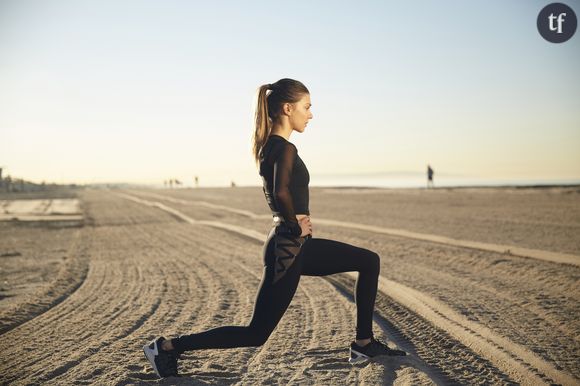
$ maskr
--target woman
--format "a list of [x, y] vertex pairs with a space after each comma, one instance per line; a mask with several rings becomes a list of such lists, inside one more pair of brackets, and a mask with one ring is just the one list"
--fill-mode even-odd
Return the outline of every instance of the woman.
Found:
[[159, 377], [176, 376], [179, 353], [191, 350], [243, 347], [263, 345], [277, 325], [293, 298], [301, 275], [321, 276], [350, 271], [359, 271], [355, 292], [357, 311], [356, 337], [350, 346], [350, 363], [356, 363], [378, 355], [399, 356], [407, 355], [404, 351], [396, 350], [374, 339], [372, 331], [372, 318], [377, 288], [380, 263], [378, 255], [371, 251], [340, 242], [312, 237], [312, 225], [309, 211], [308, 170], [298, 155], [296, 147], [288, 140], [294, 131], [302, 133], [312, 116], [309, 90], [300, 82], [290, 79], [281, 79], [275, 83], [261, 86], [258, 92], [258, 101], [256, 109], [253, 151], [263, 182], [263, 191], [274, 217], [274, 223], [263, 248], [264, 273], [256, 299], [252, 318], [248, 326], [230, 326], [220, 327], [196, 334], [181, 336], [169, 340], [162, 337], [157, 338], [143, 348], [145, 353]]

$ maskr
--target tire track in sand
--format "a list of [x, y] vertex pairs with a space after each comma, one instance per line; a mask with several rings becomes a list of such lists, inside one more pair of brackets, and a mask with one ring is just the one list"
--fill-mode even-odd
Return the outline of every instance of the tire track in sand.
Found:
[[[115, 340], [84, 361], [82, 366], [77, 366], [58, 379], [60, 381], [96, 383], [99, 379], [105, 382], [110, 382], [111, 378], [119, 377], [118, 363], [115, 359], [118, 352], [130, 353], [122, 374], [128, 374], [129, 379], [121, 377], [118, 382], [122, 384], [157, 379], [150, 369], [144, 374], [143, 358], [140, 348], [143, 343], [165, 330], [192, 323], [192, 320], [210, 320], [211, 315], [219, 304], [219, 299], [228, 296], [222, 289], [224, 280], [211, 282], [212, 287], [208, 288], [202, 278], [217, 277], [214, 271], [199, 263], [199, 258], [190, 259], [191, 251], [176, 250], [167, 240], [157, 237], [159, 230], [178, 223], [172, 223], [161, 226], [130, 227], [131, 234], [139, 233], [143, 236], [137, 245], [152, 248], [152, 252], [145, 251], [138, 263], [145, 267], [153, 267], [147, 275], [143, 274], [140, 279], [147, 278], [151, 284], [161, 279], [165, 288], [162, 293], [156, 290], [151, 291], [160, 305], [153, 315], [144, 315], [139, 311], [132, 311], [128, 317], [141, 316], [141, 324], [118, 335]], [[129, 209], [127, 217], [133, 220], [148, 217]], [[209, 302], [203, 305], [187, 301], [190, 295], [197, 299], [205, 299]], [[151, 293], [138, 293], [137, 297], [151, 300]], [[113, 223], [118, 223], [118, 217], [125, 212], [115, 214]], [[143, 211], [145, 207], [137, 205]], [[138, 224], [138, 220], [129, 224]], [[198, 312], [204, 306], [204, 312]], [[149, 212], [157, 210], [145, 209]], [[121, 239], [131, 239], [127, 236]], [[186, 275], [186, 271], [192, 272]], [[198, 293], [201, 287], [202, 293]]]
[[[341, 295], [337, 297], [334, 287], [319, 278], [302, 277], [297, 293], [284, 317], [265, 345], [255, 348], [238, 348], [230, 350], [212, 350], [213, 354], [205, 354], [204, 350], [188, 353], [195, 361], [195, 366], [202, 368], [189, 374], [199, 379], [205, 379], [209, 382], [221, 379], [242, 384], [250, 384], [274, 382], [314, 382], [327, 384], [336, 382], [337, 377], [356, 383], [363, 381], [372, 384], [381, 383], [385, 378], [395, 378], [394, 364], [388, 365], [369, 366], [362, 369], [353, 368], [347, 361], [348, 355], [348, 344], [354, 335], [355, 313], [355, 306]], [[207, 246], [211, 248], [209, 254], [215, 262], [226, 275], [229, 271], [231, 285], [240, 282], [245, 283], [246, 293], [254, 294], [261, 279], [261, 248], [256, 248], [256, 243], [261, 247], [261, 242], [248, 244], [247, 242], [234, 240], [236, 235], [226, 234], [218, 230], [206, 232]], [[245, 325], [250, 321], [254, 300], [246, 299], [245, 303], [239, 306], [244, 316], [228, 323], [224, 318], [220, 318], [221, 324]], [[167, 235], [173, 238], [192, 239], [192, 233], [183, 227], [175, 234]], [[280, 366], [280, 358], [284, 358], [289, 366]], [[213, 365], [203, 364], [207, 357]], [[196, 357], [203, 355], [203, 361]], [[200, 249], [206, 246], [195, 246]]]
[[[580, 266], [580, 256], [570, 254], [513, 246], [465, 240], [461, 240], [437, 235], [414, 232], [401, 229], [397, 229], [329, 219], [316, 218], [317, 223], [337, 227], [356, 229], [376, 233], [413, 239], [448, 245], [452, 245], [465, 248], [487, 251], [510, 255], [553, 262], [553, 263], [566, 264], [576, 266]], [[244, 216], [255, 219], [271, 218], [271, 215], [259, 215], [252, 212], [222, 205], [214, 204], [203, 201], [193, 201], [177, 199], [154, 193], [139, 191], [137, 194], [185, 205], [196, 205]]]
[[[547, 383], [574, 384], [578, 381], [566, 373], [560, 371], [524, 347], [496, 334], [491, 330], [480, 324], [469, 320], [446, 305], [417, 290], [380, 276], [379, 281], [379, 291], [422, 318], [429, 321], [436, 327], [446, 332], [476, 353], [487, 359], [503, 372], [519, 382], [536, 384]], [[344, 274], [350, 278], [349, 282], [353, 282], [356, 278], [350, 273]], [[383, 310], [389, 308], [382, 306]]]
[[[578, 378], [578, 346], [577, 342], [578, 324], [574, 317], [578, 312], [577, 295], [578, 272], [575, 268], [544, 262], [515, 258], [506, 258], [493, 253], [478, 251], [467, 251], [452, 246], [436, 245], [426, 242], [409, 243], [403, 239], [357, 231], [346, 232], [340, 229], [330, 229], [318, 230], [319, 237], [340, 238], [356, 245], [364, 245], [382, 255], [382, 274], [389, 279], [428, 294], [467, 318], [489, 328], [496, 334], [524, 347], [559, 370]], [[548, 315], [554, 315], [554, 325], [550, 325]]]
[[[35, 337], [29, 350], [33, 351], [37, 347], [46, 347], [37, 355], [22, 356], [17, 353], [22, 349], [16, 345], [10, 345], [1, 348], [6, 355], [5, 365], [9, 367], [12, 376], [8, 380], [16, 380], [19, 374], [31, 374], [30, 381], [34, 383], [42, 383], [53, 379], [65, 373], [96, 353], [103, 347], [125, 334], [129, 333], [135, 329], [148, 317], [154, 313], [159, 304], [158, 298], [151, 304], [139, 305], [139, 295], [149, 295], [148, 288], [141, 288], [141, 281], [138, 280], [139, 274], [134, 266], [124, 267], [120, 264], [100, 264], [92, 262], [87, 279], [75, 294], [42, 316], [34, 319], [26, 325], [12, 331], [3, 342], [2, 347], [14, 340], [19, 341], [22, 336]], [[117, 318], [120, 314], [129, 309], [126, 307], [131, 307], [133, 318]], [[165, 284], [160, 282], [163, 292]], [[110, 328], [116, 324], [116, 328]]]
[[[69, 381], [73, 382], [86, 381], [110, 380], [116, 373], [106, 370], [107, 364], [113, 365], [110, 360], [111, 354], [119, 351], [134, 352], [139, 351], [135, 347], [131, 347], [122, 341], [144, 342], [145, 340], [134, 334], [130, 337], [120, 338], [120, 342], [115, 342], [99, 351], [83, 362], [83, 366], [77, 366], [69, 370], [62, 376], [55, 379], [61, 382]], [[238, 271], [244, 265], [240, 265], [231, 271], [239, 275], [233, 278], [226, 273], [223, 277], [232, 280], [215, 280], [221, 276], [222, 269], [210, 270], [205, 274], [197, 277], [192, 283], [200, 282], [203, 277], [203, 283], [207, 282], [207, 278], [213, 278], [214, 284], [209, 294], [192, 297], [196, 299], [203, 299], [207, 301], [200, 318], [214, 324], [216, 315], [223, 319], [221, 315], [227, 308], [223, 307], [224, 300], [230, 303], [228, 308], [232, 308], [233, 299], [239, 298], [241, 293], [250, 289], [250, 285], [246, 286], [247, 290], [235, 292], [221, 290], [233, 284], [243, 283], [248, 274]], [[148, 242], [154, 245], [159, 244], [165, 248], [158, 253], [163, 256], [188, 256], [190, 250], [204, 250], [205, 243], [201, 245], [196, 245], [199, 239], [192, 239], [193, 248], [187, 245], [178, 245], [175, 235], [181, 233], [191, 235], [190, 228], [183, 227], [171, 229], [165, 226], [154, 233], [147, 234]], [[211, 362], [228, 363], [226, 359], [231, 358], [231, 363], [239, 362], [239, 354], [232, 350], [230, 356], [220, 353], [218, 361], [203, 355], [201, 351], [195, 353], [193, 364], [198, 364], [202, 371], [197, 371], [195, 375], [199, 378], [207, 377], [210, 382], [219, 379], [225, 381], [234, 381], [239, 374], [233, 373], [228, 374], [227, 368]], [[139, 356], [130, 358], [130, 363], [125, 366], [129, 375], [129, 380], [123, 378], [119, 383], [131, 383], [136, 381], [157, 379], [149, 369], [146, 374], [142, 374], [143, 359]], [[178, 327], [184, 328], [184, 319], [164, 318], [156, 318], [158, 311], [154, 317], [147, 321], [145, 331], [151, 324], [155, 329], [157, 335], [165, 329]], [[192, 329], [199, 330], [209, 326], [205, 323], [192, 323]], [[221, 255], [212, 249], [207, 255], [213, 260]], [[255, 292], [257, 277], [250, 283], [252, 292]], [[199, 269], [198, 258], [188, 260], [196, 262], [195, 271]], [[238, 307], [244, 312], [251, 311], [251, 307]], [[97, 368], [91, 363], [98, 363], [101, 367]], [[173, 272], [164, 272], [168, 276], [172, 276]], [[223, 236], [216, 235], [219, 241]], [[179, 298], [178, 294], [174, 294], [174, 298]], [[138, 228], [131, 228], [133, 232]], [[245, 319], [250, 319], [247, 314]], [[217, 249], [223, 253], [223, 249]]]
[[[183, 294], [178, 287], [171, 288], [171, 279], [163, 283], [167, 285], [167, 290], [142, 291], [138, 288], [124, 288], [109, 282], [107, 286], [137, 295], [140, 299], [162, 301], [156, 311], [147, 319], [139, 309], [127, 309], [128, 315], [118, 314], [114, 320], [110, 320], [107, 328], [116, 330], [117, 334], [105, 344], [101, 344], [102, 337], [85, 336], [86, 340], [81, 342], [73, 338], [63, 346], [62, 352], [74, 351], [74, 345], [95, 346], [88, 356], [69, 355], [72, 359], [49, 357], [41, 360], [34, 374], [27, 376], [28, 381], [37, 382], [41, 379], [65, 384], [78, 383], [110, 383], [116, 378], [118, 384], [139, 382], [145, 380], [153, 380], [158, 378], [144, 364], [140, 347], [147, 339], [157, 335], [164, 330], [187, 327], [188, 322], [192, 330], [202, 327], [208, 327], [214, 323], [213, 316], [226, 309], [223, 300], [240, 298], [236, 294], [223, 289], [230, 285], [232, 281], [221, 279], [221, 270], [212, 268], [203, 270], [204, 263], [199, 264], [200, 259], [191, 257], [191, 250], [195, 251], [199, 248], [174, 248], [174, 240], [156, 237], [160, 229], [168, 229], [166, 224], [161, 228], [154, 226], [149, 228], [131, 226], [123, 231], [123, 227], [108, 228], [120, 240], [126, 241], [112, 252], [112, 258], [124, 254], [131, 249], [130, 245], [142, 245], [151, 248], [158, 244], [158, 249], [140, 255], [138, 259], [123, 260], [123, 265], [135, 270], [136, 263], [146, 267], [153, 266], [149, 271], [137, 274], [138, 278], [125, 276], [126, 282], [140, 282], [142, 278], [148, 276], [152, 283], [165, 278], [186, 278], [194, 299], [204, 299], [208, 302], [195, 308], [196, 303], [186, 301], [191, 298]], [[98, 273], [93, 266], [89, 282], [95, 282], [94, 278], [102, 278], [100, 287], [94, 288], [90, 292], [103, 293], [99, 289], [107, 277], [115, 273], [104, 270], [112, 263], [108, 261], [104, 264], [92, 264], [99, 267]], [[123, 317], [129, 320], [140, 317], [143, 324], [125, 331], [119, 329], [117, 320]], [[96, 319], [100, 319], [89, 306], [95, 299], [86, 299], [86, 288], [82, 297], [88, 305], [78, 311]], [[128, 363], [123, 365], [125, 377], [119, 378], [118, 352], [129, 353], [129, 357], [123, 357]], [[70, 310], [54, 317], [54, 322], [66, 318], [79, 320], [76, 314]], [[213, 278], [211, 285], [203, 294], [194, 293], [196, 289], [206, 282], [208, 278]], [[105, 239], [108, 244], [116, 244], [115, 238], [103, 237], [96, 241], [94, 246], [101, 245]], [[52, 370], [53, 362], [64, 362], [65, 365]], [[66, 325], [64, 329], [74, 334], [75, 330]], [[48, 367], [48, 371], [43, 371], [41, 367]], [[162, 258], [163, 264], [155, 263]], [[55, 324], [51, 324], [47, 329], [54, 328]], [[147, 207], [146, 211], [157, 211]], [[58, 338], [52, 333], [53, 341]], [[210, 378], [215, 381], [217, 374]], [[130, 304], [135, 298], [125, 302]], [[33, 360], [38, 360], [40, 356], [35, 356]], [[89, 326], [90, 331], [96, 329]], [[148, 372], [142, 373], [146, 367]], [[96, 327], [102, 332], [103, 328]], [[175, 265], [170, 262], [176, 260]]]
[[[182, 254], [187, 250], [193, 249], [199, 252], [198, 262], [208, 266], [208, 273], [200, 277], [201, 281], [214, 283], [210, 286], [221, 292], [219, 296], [209, 299], [196, 297], [191, 299], [192, 302], [203, 301], [204, 305], [202, 318], [203, 323], [198, 322], [187, 325], [176, 323], [170, 327], [177, 333], [184, 335], [203, 331], [223, 325], [244, 325], [251, 317], [251, 309], [252, 300], [248, 294], [253, 295], [258, 278], [250, 276], [231, 261], [231, 245], [222, 246], [221, 242], [224, 236], [221, 232], [207, 232], [207, 228], [195, 226], [194, 228], [181, 226], [159, 234], [160, 239], [173, 240], [178, 253]], [[245, 363], [255, 349], [251, 348], [240, 348], [242, 349], [202, 350], [184, 353], [185, 361], [180, 361], [180, 373], [211, 382], [219, 381], [231, 383], [237, 381], [241, 377], [242, 371], [239, 366]]]
[[[379, 291], [375, 305], [375, 312], [382, 321], [386, 329], [390, 331], [396, 343], [410, 353], [412, 358], [416, 356], [429, 365], [439, 377], [441, 384], [507, 384], [515, 382], [511, 379], [487, 359], [473, 352], [470, 348], [431, 323]], [[346, 296], [351, 296], [347, 294], [347, 289], [354, 284], [354, 280], [346, 274], [334, 276], [326, 279]]]
[[[486, 358], [511, 377], [521, 382], [530, 383], [543, 383], [549, 381], [565, 384], [574, 384], [576, 379], [565, 373], [560, 371], [527, 349], [504, 338], [478, 323], [470, 321], [444, 304], [431, 298], [425, 294], [396, 282], [381, 277], [379, 283], [380, 291], [393, 299], [396, 303], [400, 304], [416, 313], [436, 326], [446, 331], [460, 342]], [[237, 232], [248, 237], [253, 237], [262, 242], [265, 238], [261, 235], [257, 237], [247, 230], [240, 227], [213, 221], [197, 221], [174, 209], [169, 208], [174, 214], [179, 216], [191, 223], [197, 223]], [[166, 207], [162, 203], [148, 201], [133, 197], [132, 198], [160, 208]], [[354, 278], [354, 273], [348, 273], [349, 277]], [[125, 194], [125, 198], [132, 197]]]
[[[81, 379], [85, 379], [92, 384], [97, 383], [111, 383], [111, 379], [116, 379], [115, 384], [133, 384], [145, 381], [157, 381], [157, 377], [145, 363], [140, 349], [142, 344], [150, 339], [163, 333], [171, 333], [176, 328], [207, 326], [212, 322], [212, 315], [219, 313], [222, 306], [222, 299], [230, 297], [229, 291], [225, 290], [227, 282], [216, 276], [217, 272], [207, 267], [195, 248], [196, 254], [192, 256], [191, 248], [186, 248], [190, 253], [184, 253], [184, 246], [179, 244], [175, 239], [164, 240], [162, 234], [156, 229], [155, 233], [149, 233], [150, 241], [155, 245], [159, 240], [164, 247], [158, 258], [162, 258], [166, 262], [170, 260], [176, 260], [181, 264], [176, 264], [177, 270], [168, 270], [162, 273], [168, 278], [168, 286], [173, 282], [180, 283], [167, 290], [167, 296], [163, 300], [157, 312], [143, 324], [140, 329], [129, 335], [122, 338], [90, 359], [91, 363], [78, 368], [78, 373], [66, 373], [71, 383]], [[124, 360], [123, 369], [119, 369], [119, 364], [114, 361], [119, 352], [128, 353]], [[145, 260], [142, 265], [147, 265], [153, 262]], [[189, 301], [190, 299], [205, 300], [201, 302]], [[99, 371], [98, 376], [94, 376], [93, 371]], [[169, 379], [170, 383], [179, 379]], [[90, 369], [93, 363], [95, 370]]]
[[[265, 236], [259, 233], [228, 224], [215, 221], [198, 221], [174, 209], [157, 202], [153, 202], [145, 200], [122, 193], [121, 197], [126, 198], [132, 201], [141, 203], [148, 206], [170, 211], [176, 217], [187, 223], [192, 224], [208, 225], [220, 229], [236, 233], [242, 236], [258, 241], [260, 245], [265, 241]], [[390, 373], [385, 377], [383, 373], [379, 376], [374, 375], [377, 380], [386, 379], [394, 379], [394, 368], [391, 366], [383, 366]], [[301, 344], [296, 347], [296, 350], [290, 350], [285, 346], [283, 350], [285, 357], [289, 352], [300, 352], [305, 345]], [[267, 349], [272, 350], [269, 346], [273, 343], [270, 340], [259, 350], [258, 357], [263, 350]], [[301, 374], [296, 374], [292, 377], [296, 379], [303, 375], [307, 369], [303, 369]], [[420, 367], [424, 369], [428, 369], [426, 363], [415, 367]], [[434, 373], [429, 376], [436, 379], [440, 376]], [[321, 305], [321, 309], [328, 306], [328, 301]], [[226, 247], [232, 247], [231, 241]], [[320, 370], [324, 368], [314, 364]], [[330, 299], [337, 298], [334, 296], [329, 296]], [[296, 315], [300, 316], [304, 313], [301, 312]], [[315, 343], [312, 338], [310, 338], [311, 343]], [[331, 365], [327, 365], [328, 368], [334, 367]], [[290, 307], [287, 313], [290, 313], [291, 309]], [[279, 362], [279, 356], [275, 359]], [[350, 364], [346, 367], [351, 369]], [[315, 292], [314, 287], [311, 292]], [[346, 341], [351, 341], [348, 337]], [[277, 374], [277, 378], [282, 374]], [[383, 334], [387, 333], [383, 330]], [[411, 370], [416, 372], [418, 370]]]
[[[59, 375], [64, 375], [118, 339], [135, 331], [157, 310], [166, 285], [163, 281], [153, 282], [152, 291], [139, 279], [146, 275], [162, 278], [171, 272], [164, 271], [164, 265], [152, 262], [151, 267], [139, 268], [139, 256], [125, 256], [131, 249], [131, 243], [147, 245], [147, 239], [138, 237], [138, 233], [133, 232], [134, 228], [113, 227], [103, 227], [94, 231], [102, 233], [101, 237], [95, 236], [93, 241], [89, 243], [90, 251], [97, 251], [104, 243], [113, 245], [112, 258], [109, 250], [93, 254], [87, 279], [75, 293], [57, 306], [6, 334], [0, 346], [3, 353], [2, 368], [2, 382], [16, 381], [30, 383], [39, 383], [57, 380]], [[12, 343], [22, 341], [22, 346]], [[130, 245], [123, 247], [123, 240]], [[151, 301], [142, 302], [142, 297]], [[114, 246], [120, 246], [117, 251]]]
[[2, 318], [2, 322], [0, 328], [0, 336], [13, 329], [41, 315], [64, 301], [81, 287], [87, 276], [89, 264], [86, 250], [82, 247], [83, 230], [77, 230], [74, 235], [71, 245], [68, 247], [67, 258], [59, 270], [55, 279], [38, 293], [33, 294], [30, 299], [22, 302], [5, 311], [6, 316]]
[[[227, 287], [228, 282], [221, 277], [218, 271], [209, 266], [200, 257], [204, 253], [197, 248], [188, 248], [174, 238], [170, 239], [165, 238], [165, 234], [157, 228], [151, 228], [147, 234], [149, 242], [162, 246], [156, 253], [156, 260], [162, 260], [165, 267], [171, 262], [171, 268], [161, 272], [167, 280], [168, 289], [162, 296], [161, 304], [155, 314], [148, 318], [139, 329], [120, 338], [107, 350], [92, 357], [90, 361], [95, 366], [84, 366], [75, 373], [67, 374], [71, 382], [79, 378], [90, 380], [93, 384], [99, 380], [106, 382], [113, 377], [119, 377], [118, 384], [133, 384], [141, 381], [158, 379], [151, 369], [145, 365], [140, 349], [142, 344], [163, 333], [179, 332], [175, 328], [196, 328], [208, 326], [212, 320], [212, 315], [219, 314], [223, 307], [222, 300], [232, 297]], [[118, 365], [113, 361], [118, 352], [130, 353], [124, 366], [125, 371], [119, 371]], [[102, 372], [95, 380], [91, 367], [98, 367]], [[144, 259], [143, 265], [153, 264], [153, 259]], [[178, 229], [174, 226], [162, 228], [168, 231]], [[201, 303], [190, 299], [203, 300]], [[120, 373], [126, 376], [119, 378]]]

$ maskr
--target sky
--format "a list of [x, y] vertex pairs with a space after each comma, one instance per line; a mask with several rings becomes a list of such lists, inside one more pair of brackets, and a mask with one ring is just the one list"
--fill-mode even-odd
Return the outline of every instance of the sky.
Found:
[[[37, 182], [78, 183], [124, 182], [156, 184], [173, 177], [191, 185], [196, 174], [207, 185], [260, 184], [251, 152], [253, 105], [257, 87], [287, 77], [302, 81], [310, 90], [314, 117], [304, 133], [291, 136], [314, 181], [323, 176], [392, 173], [423, 173], [429, 162], [439, 175], [502, 179], [580, 179], [580, 31], [565, 43], [551, 44], [538, 35], [536, 16], [549, 1], [523, 0], [461, 1], [260, 1], [94, 0], [0, 0], [0, 166], [10, 175]], [[567, 1], [576, 13], [580, 15], [580, 1]]]

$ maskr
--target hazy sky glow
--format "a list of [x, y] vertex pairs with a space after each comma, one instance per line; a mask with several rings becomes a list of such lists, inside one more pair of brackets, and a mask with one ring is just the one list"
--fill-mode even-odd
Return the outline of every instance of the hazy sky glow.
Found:
[[[6, 173], [34, 181], [79, 182], [122, 181], [152, 183], [174, 176], [189, 182], [194, 174], [210, 184], [226, 184], [233, 179], [242, 184], [260, 184], [250, 152], [253, 96], [257, 86], [288, 76], [303, 81], [311, 91], [313, 119], [305, 133], [291, 136], [312, 176], [341, 173], [422, 172], [430, 162], [438, 173], [488, 178], [580, 179], [580, 31], [566, 43], [550, 44], [537, 33], [536, 16], [549, 1], [503, 0], [471, 2], [459, 1], [295, 1], [288, 3], [268, 1], [82, 1], [0, 0], [0, 166], [6, 167]], [[578, 2], [566, 2], [580, 15]]]

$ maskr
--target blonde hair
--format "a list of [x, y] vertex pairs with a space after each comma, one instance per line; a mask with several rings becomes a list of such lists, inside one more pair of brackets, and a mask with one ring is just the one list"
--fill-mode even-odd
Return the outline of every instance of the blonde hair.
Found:
[[257, 98], [255, 110], [255, 129], [253, 139], [252, 153], [257, 164], [260, 162], [260, 153], [267, 140], [272, 128], [272, 124], [280, 115], [282, 111], [282, 105], [285, 103], [295, 103], [299, 101], [304, 94], [309, 94], [308, 89], [299, 81], [287, 78], [283, 78], [272, 84], [267, 84], [260, 86], [257, 92]]

